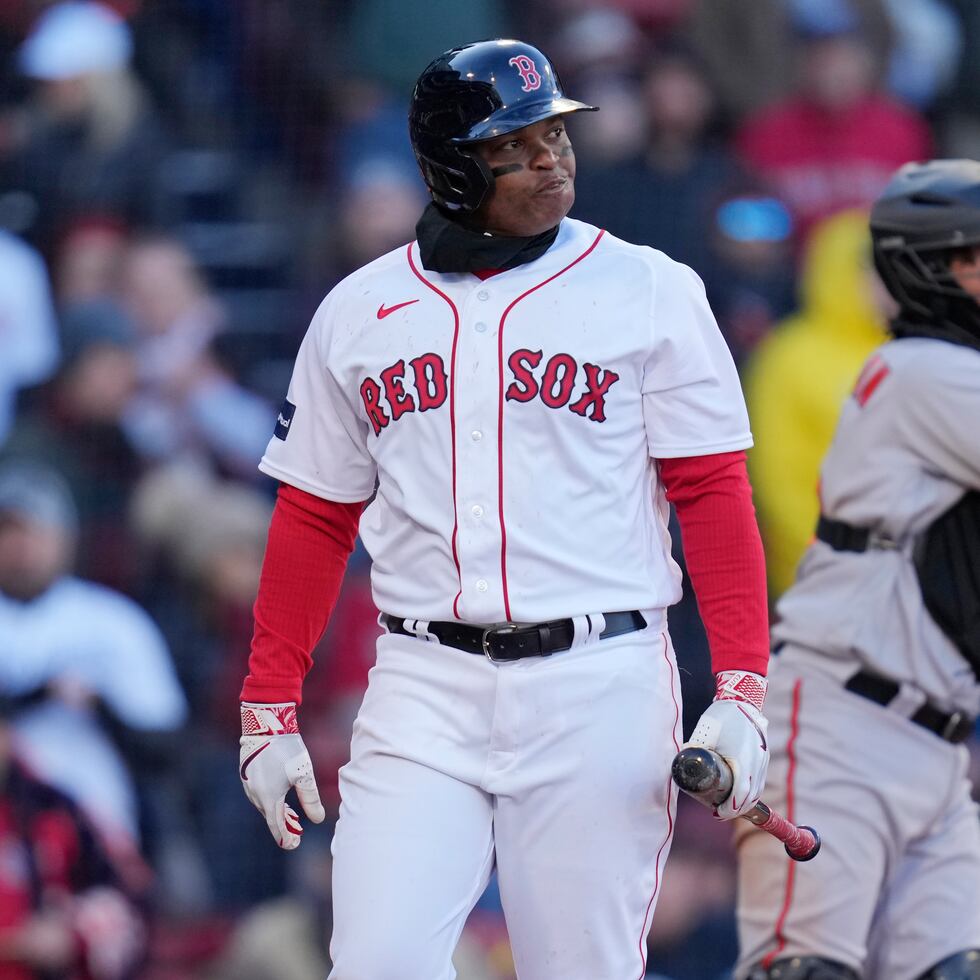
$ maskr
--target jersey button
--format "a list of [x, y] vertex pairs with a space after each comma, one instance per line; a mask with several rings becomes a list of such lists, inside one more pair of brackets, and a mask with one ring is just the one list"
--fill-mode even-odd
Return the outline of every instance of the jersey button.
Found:
[[482, 333], [486, 331], [487, 327], [486, 323], [482, 322], [477, 322], [475, 325], [475, 331]]
[[479, 430], [473, 430], [471, 433], [471, 437], [472, 441], [477, 442], [481, 441], [483, 436], [482, 432]]
[[480, 290], [477, 294], [477, 298], [482, 301], [488, 300], [490, 295], [487, 290]]
[[476, 590], [481, 593], [485, 593], [488, 589], [488, 583], [485, 579], [481, 579], [476, 581]]
[[482, 518], [484, 512], [484, 508], [477, 504], [472, 507], [471, 512], [475, 518]]

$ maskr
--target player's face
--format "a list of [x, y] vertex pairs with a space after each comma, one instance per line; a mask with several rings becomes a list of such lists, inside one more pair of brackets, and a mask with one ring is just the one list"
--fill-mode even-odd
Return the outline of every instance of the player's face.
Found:
[[949, 265], [953, 278], [964, 291], [980, 304], [980, 246], [975, 246], [958, 254], [951, 259]]
[[71, 561], [72, 544], [70, 536], [60, 528], [51, 527], [5, 513], [0, 513], [0, 592], [16, 599], [29, 600], [41, 594], [66, 571]]
[[570, 209], [574, 201], [575, 157], [561, 116], [555, 116], [492, 140], [476, 144], [475, 149], [495, 174], [495, 189], [489, 200], [477, 213], [477, 218], [486, 230], [500, 235], [525, 237], [540, 234], [557, 225]]

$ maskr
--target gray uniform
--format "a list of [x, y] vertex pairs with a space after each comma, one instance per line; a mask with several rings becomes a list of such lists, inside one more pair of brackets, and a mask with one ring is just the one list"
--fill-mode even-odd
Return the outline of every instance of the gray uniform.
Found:
[[[873, 545], [864, 551], [842, 551], [816, 539], [803, 557], [795, 583], [778, 604], [767, 710], [772, 756], [765, 798], [798, 822], [814, 824], [825, 841], [818, 859], [794, 868], [771, 838], [747, 826], [740, 828], [739, 978], [754, 964], [797, 955], [817, 955], [844, 963], [873, 980], [913, 980], [946, 955], [980, 945], [980, 825], [969, 793], [967, 750], [909, 720], [927, 704], [942, 713], [960, 712], [973, 719], [980, 711], [980, 685], [968, 662], [926, 611], [911, 555], [916, 539], [970, 489], [980, 489], [980, 351], [935, 339], [909, 338], [884, 344], [870, 359], [844, 408], [821, 474], [821, 510], [828, 518], [873, 531]], [[897, 683], [899, 691], [885, 707], [844, 688], [844, 684], [860, 670]]]

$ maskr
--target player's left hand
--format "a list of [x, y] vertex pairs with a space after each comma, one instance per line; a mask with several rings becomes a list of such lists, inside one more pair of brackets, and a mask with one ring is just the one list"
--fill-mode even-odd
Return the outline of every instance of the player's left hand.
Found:
[[326, 818], [314, 777], [311, 759], [298, 729], [295, 703], [265, 704], [241, 702], [242, 730], [240, 756], [240, 776], [246, 796], [262, 814], [277, 844], [284, 850], [292, 850], [299, 846], [303, 832], [297, 813], [285, 801], [286, 793], [294, 786], [303, 811], [315, 823], [320, 823]]
[[768, 723], [762, 712], [767, 685], [765, 677], [746, 671], [723, 671], [716, 675], [717, 686], [715, 699], [704, 712], [686, 745], [712, 749], [724, 758], [732, 769], [733, 781], [732, 791], [724, 801], [715, 808], [715, 816], [725, 820], [732, 819], [751, 809], [761, 796], [768, 768], [769, 754], [766, 732]]

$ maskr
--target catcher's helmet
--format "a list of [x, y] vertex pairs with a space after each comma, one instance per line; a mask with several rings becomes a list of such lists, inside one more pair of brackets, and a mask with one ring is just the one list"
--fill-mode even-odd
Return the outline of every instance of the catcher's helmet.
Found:
[[948, 263], [955, 249], [980, 243], [980, 162], [967, 159], [940, 159], [922, 163], [908, 163], [898, 170], [872, 207], [870, 222], [875, 265], [888, 290], [898, 303], [905, 316], [939, 322], [950, 321], [975, 333], [980, 333], [980, 308], [953, 279]]
[[439, 56], [422, 72], [414, 88], [409, 115], [409, 136], [423, 176], [436, 202], [452, 210], [475, 211], [492, 191], [494, 177], [482, 159], [468, 149], [467, 145], [500, 136], [555, 115], [585, 110], [592, 111], [597, 108], [566, 98], [556, 71], [543, 53], [534, 47], [516, 40], [500, 39], [477, 42], [452, 49]]

